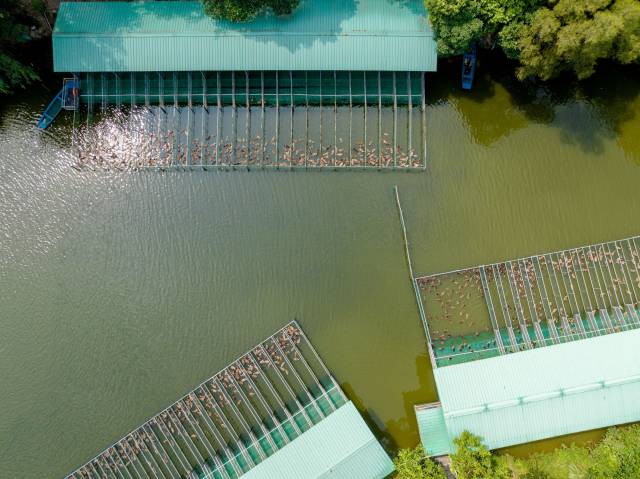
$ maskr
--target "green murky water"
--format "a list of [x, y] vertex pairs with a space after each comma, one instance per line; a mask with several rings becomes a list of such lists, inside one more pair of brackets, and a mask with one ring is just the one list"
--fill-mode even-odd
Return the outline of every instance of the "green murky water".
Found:
[[32, 126], [49, 93], [5, 99], [0, 112], [0, 377], [0, 477], [60, 477], [140, 423], [260, 339], [296, 317], [334, 373], [388, 447], [411, 445], [418, 441], [411, 405], [436, 399], [421, 327], [407, 271], [392, 186], [400, 186], [416, 272], [426, 274], [638, 234], [640, 211], [640, 71], [606, 72], [581, 86], [563, 84], [548, 88], [519, 85], [501, 74], [480, 76], [472, 94], [457, 91], [458, 71], [445, 65], [441, 74], [428, 77], [428, 164], [426, 173], [239, 172], [111, 173], [73, 170], [67, 150], [64, 121], [43, 134]]

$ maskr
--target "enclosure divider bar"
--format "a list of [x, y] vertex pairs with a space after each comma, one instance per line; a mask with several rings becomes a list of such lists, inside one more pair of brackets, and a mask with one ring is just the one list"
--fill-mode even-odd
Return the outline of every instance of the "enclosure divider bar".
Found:
[[[184, 397], [180, 402], [183, 414], [195, 432], [198, 438], [203, 445], [209, 455], [209, 458], [212, 459], [217, 456], [217, 451], [216, 451], [206, 435], [200, 424], [193, 415], [190, 409], [184, 401]], [[202, 463], [206, 463], [205, 459]]]
[[349, 162], [349, 166], [352, 167], [352, 139], [353, 109], [352, 86], [352, 72], [350, 69], [348, 73], [349, 91], [349, 143], [348, 147], [349, 149], [348, 158]]
[[[568, 252], [574, 276], [578, 285], [578, 293], [583, 306], [582, 308], [585, 312], [590, 331], [596, 334], [597, 326], [593, 317], [592, 318], [593, 310], [582, 271], [579, 256], [577, 250], [571, 250]], [[569, 262], [567, 264], [567, 269], [570, 274], [571, 272], [568, 267]], [[569, 281], [571, 281], [571, 277], [570, 275]]]
[[236, 90], [236, 70], [231, 71], [232, 87], [232, 136], [231, 145], [232, 167], [234, 170], [237, 163], [237, 113]]
[[166, 126], [166, 112], [164, 109], [164, 100], [162, 92], [163, 84], [161, 75], [158, 72], [158, 82], [160, 94], [158, 112], [157, 130], [158, 146], [158, 155], [159, 159], [158, 166], [160, 168], [164, 166], [164, 152], [166, 135], [164, 133], [165, 131], [162, 127], [162, 118], [161, 113], [164, 117]]
[[[604, 307], [600, 311], [603, 319], [608, 326], [611, 332], [615, 332], [615, 327], [608, 313], [608, 307], [614, 308], [613, 307], [613, 302], [608, 288], [606, 282], [603, 269], [601, 266], [601, 261], [598, 253], [596, 247], [590, 248], [589, 249], [594, 266], [594, 273], [600, 287], [601, 293], [600, 293], [603, 300]], [[604, 298], [608, 298], [609, 306], [607, 306], [606, 299]], [[602, 277], [602, 282], [599, 281]]]
[[393, 100], [393, 153], [393, 166], [395, 170], [397, 167], [397, 120], [398, 116], [397, 109], [398, 111], [397, 94], [397, 76], [395, 70], [392, 73]]
[[181, 437], [184, 443], [198, 465], [200, 465], [205, 462], [204, 458], [192, 437], [191, 437], [173, 409], [173, 405], [165, 411], [167, 420], [174, 426], [178, 433], [178, 436]]
[[98, 475], [102, 477], [107, 477], [105, 478], [110, 479], [111, 476], [105, 472], [101, 463], [100, 462], [100, 458], [95, 461], [97, 468], [94, 467], [94, 471], [95, 469], [97, 473], [98, 471]]
[[[259, 427], [262, 434], [265, 438], [274, 452], [278, 449], [271, 436], [266, 428], [262, 419], [253, 405], [242, 389], [233, 372], [230, 372], [230, 376], [236, 390], [243, 400], [248, 406], [247, 408], [250, 412]], [[264, 454], [260, 451], [263, 451], [262, 446], [259, 440], [256, 440], [256, 446], [259, 450], [259, 455], [264, 459]], [[243, 374], [246, 379], [248, 376], [242, 367]], [[237, 365], [240, 361], [236, 361], [236, 366], [237, 370], [240, 370]], [[256, 395], [260, 395], [259, 391], [255, 390]]]
[[[143, 479], [145, 478], [150, 479], [150, 476], [142, 464], [139, 457], [132, 448], [128, 440], [130, 436], [126, 436], [121, 442], [120, 448], [121, 448], [123, 453], [127, 458], [135, 471], [136, 475], [139, 479]], [[131, 456], [127, 450], [127, 449], [131, 450]], [[163, 472], [163, 477], [167, 477], [166, 476]], [[140, 470], [143, 470], [141, 475]]]
[[119, 466], [115, 460], [114, 459], [112, 454], [110, 450], [109, 450], [105, 452], [105, 461], [106, 459], [108, 465], [112, 472], [115, 471], [116, 475], [121, 479], [125, 479], [125, 477], [122, 473]]
[[[245, 432], [254, 445], [257, 441], [257, 438], [244, 418], [244, 417], [235, 404], [235, 403], [222, 383], [217, 376], [211, 381], [215, 382], [218, 389], [221, 393], [225, 399]], [[254, 465], [258, 465], [248, 452], [247, 449], [247, 456]]]
[[299, 409], [301, 411], [306, 423], [310, 426], [314, 425], [313, 424], [306, 410], [299, 400], [297, 396], [293, 391], [290, 386], [284, 378], [281, 373], [277, 366], [273, 361], [268, 351], [264, 347], [262, 342], [258, 347], [259, 347], [276, 373], [276, 374], [282, 383], [289, 394], [291, 395]]
[[[129, 479], [133, 479], [133, 475], [131, 473], [128, 468], [128, 464], [127, 464], [118, 450], [116, 446], [113, 446], [111, 456], [113, 460], [114, 453], [116, 457], [114, 462], [118, 468], [118, 471], [124, 469], [126, 475]], [[124, 474], [120, 474], [123, 476], [124, 478]], [[131, 464], [131, 461], [128, 462]], [[137, 476], [137, 470], [136, 473]]]
[[220, 163], [220, 158], [221, 128], [222, 101], [221, 98], [221, 86], [220, 71], [216, 71], [216, 75], [217, 89], [216, 87], [217, 98], [216, 121], [216, 131], [215, 154], [215, 162], [217, 168]]
[[265, 107], [264, 84], [264, 71], [260, 71], [261, 79], [261, 151], [262, 149], [261, 155], [260, 166], [263, 167], [265, 158], [266, 147], [265, 140]]
[[638, 302], [638, 297], [636, 291], [636, 287], [632, 277], [631, 272], [629, 266], [629, 261], [627, 258], [624, 247], [623, 245], [619, 245], [617, 241], [615, 243], [616, 250], [622, 252], [622, 254], [618, 253], [618, 256], [621, 262], [623, 272], [625, 279], [625, 284], [627, 287], [632, 306]]
[[[268, 405], [264, 397], [256, 383], [253, 379], [250, 372], [248, 370], [242, 360], [243, 359], [247, 358], [252, 361], [248, 354], [242, 358], [236, 361], [236, 362], [242, 369], [244, 376], [250, 384], [254, 391], [257, 398], [261, 405], [267, 413], [274, 426], [273, 430], [279, 429], [283, 440], [287, 443], [290, 442], [279, 418], [272, 412], [272, 408]], [[274, 447], [274, 451], [278, 449], [278, 447]]]
[[[298, 434], [302, 432], [299, 426], [294, 419], [287, 405], [283, 401], [279, 393], [275, 389], [273, 385], [266, 375], [266, 373], [262, 373], [265, 375], [265, 383], [273, 397], [278, 403], [281, 408], [287, 419], [292, 425], [294, 429]], [[257, 362], [256, 360], [255, 349], [248, 353], [247, 355], [251, 361], [258, 371], [262, 371], [262, 369], [259, 365], [259, 357]]]
[[545, 267], [546, 268], [551, 285], [555, 303], [561, 320], [561, 324], [566, 335], [564, 336], [571, 337], [575, 334], [571, 329], [570, 325], [567, 318], [568, 314], [567, 313], [554, 266], [550, 254], [543, 255]]
[[209, 122], [209, 115], [207, 103], [207, 90], [206, 77], [204, 72], [200, 72], [202, 81], [202, 99], [203, 103], [201, 127], [200, 146], [200, 164], [206, 172], [205, 166], [208, 162]]
[[631, 299], [631, 305], [627, 305], [628, 314], [630, 315], [636, 324], [640, 326], [640, 318], [636, 309], [638, 302], [638, 297], [636, 291], [636, 286], [632, 276], [627, 257], [625, 252], [624, 245], [618, 245], [616, 241], [616, 249], [622, 252], [622, 257], [621, 259], [623, 267], [623, 271], [625, 274], [625, 282], [626, 286], [629, 291], [629, 295]]
[[118, 445], [114, 445], [113, 449], [112, 458], [114, 453], [117, 457], [117, 460], [119, 460], [118, 466], [126, 472], [126, 476], [130, 479], [134, 479], [134, 476], [129, 469], [129, 464], [134, 471], [136, 477], [139, 477], [138, 471], [132, 461], [126, 453], [126, 451], [122, 450], [122, 455], [118, 447]]
[[[567, 296], [574, 320], [579, 331], [585, 339], [587, 337], [576, 296], [571, 277], [566, 261], [566, 256], [565, 251], [559, 254], [556, 254], [556, 258], [560, 267], [561, 276], [565, 291], [567, 292]], [[569, 287], [567, 285], [568, 281]]]
[[134, 72], [130, 72], [130, 77], [131, 97], [131, 106], [136, 106], [137, 102], [136, 95], [137, 90], [136, 89], [136, 76]]
[[333, 158], [333, 164], [334, 168], [336, 167], [337, 159], [337, 117], [337, 75], [336, 70], [333, 71], [334, 89], [334, 135]]
[[533, 267], [534, 274], [540, 295], [543, 309], [546, 319], [548, 328], [554, 344], [559, 344], [559, 339], [552, 310], [551, 309], [551, 303], [547, 292], [538, 257], [530, 257]]
[[413, 112], [413, 106], [411, 76], [411, 72], [407, 71], [406, 75], [407, 79], [408, 106], [408, 133], [407, 158], [407, 166], [411, 167], [413, 163], [414, 150], [413, 149], [413, 136], [412, 134], [413, 120], [412, 116]]
[[516, 282], [512, 263], [509, 261], [504, 264], [507, 270], [507, 276], [508, 282], [515, 308], [516, 315], [520, 328], [522, 337], [529, 349], [534, 348], [530, 338], [528, 329], [521, 302], [517, 284]]
[[245, 85], [246, 107], [246, 130], [245, 134], [246, 140], [246, 165], [248, 170], [251, 163], [251, 154], [252, 156], [251, 145], [252, 140], [251, 137], [251, 112], [250, 89], [250, 76], [249, 72], [245, 70]]
[[117, 109], [121, 107], [121, 96], [120, 87], [121, 89], [120, 81], [120, 77], [118, 73], [114, 72], [113, 74], [115, 78], [116, 102]]
[[[204, 394], [210, 401], [212, 407], [223, 424], [235, 441], [239, 451], [239, 455], [243, 457], [246, 461], [246, 456], [249, 456], [244, 443], [238, 435], [235, 429], [230, 423], [218, 401], [215, 396], [214, 392], [210, 390], [210, 386], [204, 382], [199, 387]], [[236, 473], [238, 473], [239, 462], [237, 464], [230, 460], [229, 462]], [[235, 458], [236, 456], [234, 451], [231, 451], [232, 453], [230, 457]]]
[[[169, 450], [165, 447], [153, 428], [149, 422], [145, 425], [143, 425], [142, 429], [145, 435], [138, 433], [138, 439], [137, 439], [132, 435], [134, 442], [140, 450], [142, 450], [137, 441], [139, 440], [144, 447], [146, 449], [150, 451], [145, 441], [145, 436], [152, 448], [162, 460], [162, 462], [173, 477], [181, 478], [182, 476], [176, 465], [176, 461], [169, 455]], [[181, 467], [184, 467], [181, 462], [180, 458], [173, 449], [173, 446], [165, 436], [164, 436], [164, 431], [162, 434], [166, 441]], [[148, 461], [145, 457], [145, 462], [149, 462]], [[156, 426], [160, 429], [159, 425]]]
[[533, 326], [537, 341], [543, 345], [545, 344], [545, 339], [540, 324], [539, 318], [536, 309], [535, 299], [529, 277], [529, 272], [526, 263], [522, 260], [518, 260], [516, 264], [523, 282], [528, 309], [533, 322]]
[[[618, 321], [625, 330], [632, 326], [625, 320], [621, 307], [624, 303], [624, 294], [620, 286], [620, 282], [617, 271], [613, 263], [612, 254], [609, 248], [609, 243], [605, 243], [600, 247], [603, 251], [604, 258], [608, 273], [611, 280], [612, 286], [617, 303], [613, 308]], [[611, 270], [613, 270], [613, 276]]]
[[202, 84], [202, 104], [204, 109], [208, 114], [208, 97], [207, 80], [206, 75], [205, 73], [201, 71], [200, 74], [201, 74]]
[[191, 72], [188, 72], [188, 99], [187, 122], [186, 135], [187, 139], [186, 150], [186, 161], [189, 166], [193, 165], [192, 164], [192, 151], [191, 147], [192, 133], [192, 118], [193, 114], [192, 93], [192, 77]]
[[309, 108], [308, 85], [308, 72], [309, 71], [305, 70], [305, 129], [305, 142], [304, 165], [306, 169], [308, 167], [309, 145]]
[[367, 92], [366, 71], [363, 71], [363, 91], [364, 95], [363, 110], [364, 117], [363, 130], [364, 141], [363, 144], [364, 148], [363, 152], [364, 156], [363, 160], [363, 164], [365, 168], [368, 166], [368, 157], [367, 123]]
[[275, 83], [276, 99], [276, 109], [275, 132], [275, 160], [276, 168], [279, 169], [280, 167], [279, 143], [280, 121], [280, 104], [279, 100], [280, 98], [279, 75], [279, 71], [276, 71], [275, 73], [276, 85]]
[[[175, 462], [172, 460], [157, 434], [151, 426], [151, 420], [143, 428], [146, 426], [149, 429], [144, 429], [145, 433], [149, 439], [154, 451], [158, 454], [163, 461], [164, 464], [171, 464], [171, 468], [167, 467], [173, 475], [174, 473], [177, 478], [181, 476], [180, 472], [176, 466]], [[181, 461], [180, 457], [174, 452], [180, 466], [184, 468]], [[173, 451], [173, 445], [167, 440], [169, 446]], [[147, 447], [142, 436], [142, 442], [146, 448]], [[156, 422], [159, 431], [161, 426]], [[151, 458], [155, 460], [152, 453], [150, 453]], [[162, 434], [164, 437], [164, 432], [160, 431]], [[157, 448], [160, 446], [161, 451]]]
[[421, 76], [421, 108], [422, 122], [421, 129], [422, 133], [423, 161], [423, 170], [426, 170], [427, 166], [427, 132], [426, 109], [426, 73], [422, 71]]
[[322, 69], [319, 72], [319, 114], [320, 118], [319, 125], [319, 147], [318, 156], [317, 160], [316, 165], [322, 167], [324, 159], [323, 146], [323, 114], [322, 81]]
[[[311, 376], [318, 387], [320, 392], [321, 397], [323, 393], [327, 393], [327, 391], [321, 383], [319, 379], [309, 365], [299, 349], [292, 338], [289, 334], [285, 328], [282, 332], [295, 352], [296, 352], [305, 368]], [[336, 410], [335, 406], [330, 400], [329, 403], [332, 410]], [[316, 399], [314, 396], [314, 400]]]
[[[582, 300], [586, 310], [587, 319], [591, 328], [595, 334], [600, 335], [601, 333], [601, 328], [599, 327], [595, 318], [595, 313], [590, 294], [589, 289], [595, 293], [594, 289], [595, 287], [592, 281], [591, 277], [589, 277], [591, 288], [587, 285], [583, 267], [589, 272], [588, 266], [586, 263], [587, 260], [583, 249], [574, 249], [578, 263], [577, 271], [580, 272], [576, 276], [582, 280], [578, 282], [584, 290], [584, 296]], [[582, 257], [585, 257], [585, 265], [582, 264]], [[597, 295], [595, 298], [597, 304]], [[586, 303], [584, 298], [584, 297], [586, 297]]]
[[172, 75], [173, 95], [174, 102], [173, 107], [173, 159], [172, 161], [174, 165], [178, 163], [178, 151], [179, 146], [178, 142], [179, 138], [179, 134], [178, 109], [178, 94], [177, 75], [174, 71]]
[[291, 117], [290, 126], [290, 131], [289, 160], [289, 165], [291, 169], [293, 165], [293, 160], [295, 151], [294, 130], [294, 110], [295, 112], [294, 103], [293, 80], [293, 75], [291, 70], [289, 70], [290, 92], [290, 113]]
[[[197, 411], [199, 416], [202, 417], [204, 422], [211, 433], [212, 436], [215, 440], [220, 451], [227, 453], [226, 443], [220, 434], [212, 420], [209, 416], [196, 391], [197, 389], [188, 394], [188, 396]], [[213, 459], [218, 467], [217, 457], [219, 453], [217, 452]], [[202, 387], [197, 388], [202, 391]], [[201, 393], [206, 396], [204, 391]]]
[[[281, 355], [284, 361], [291, 370], [294, 377], [300, 385], [305, 395], [310, 401], [309, 406], [313, 406], [314, 409], [319, 413], [321, 418], [327, 417], [322, 410], [316, 405], [313, 399], [313, 394], [309, 390], [299, 375], [296, 369], [291, 363], [288, 358], [285, 352], [281, 348], [278, 340], [272, 337], [271, 340], [272, 343]], [[306, 410], [307, 405], [303, 406]]]
[[[592, 250], [588, 248], [589, 254], [584, 257], [588, 259], [588, 264], [591, 265], [588, 269], [588, 273], [592, 284], [597, 290], [596, 298], [598, 302], [598, 306], [600, 313], [600, 318], [603, 326], [609, 333], [614, 332], [614, 328], [610, 321], [607, 310], [606, 301], [604, 300], [605, 294], [600, 283], [600, 279], [597, 270], [596, 264], [597, 258], [594, 259]], [[593, 270], [593, 275], [596, 279], [595, 283], [591, 274], [591, 270]], [[597, 288], [595, 287], [596, 283], [597, 281]]]
[[381, 72], [379, 71], [377, 72], [378, 106], [378, 126], [377, 130], [378, 136], [378, 168], [381, 168], [382, 164], [382, 102], [381, 79]]
[[204, 458], [198, 449], [197, 446], [184, 427], [175, 413], [172, 406], [165, 411], [166, 417], [166, 421], [170, 422], [174, 426], [178, 433], [178, 435], [183, 441], [190, 453], [193, 457], [198, 465], [202, 464], [204, 462]]
[[[171, 447], [171, 449], [178, 459], [186, 474], [190, 473], [192, 469], [192, 465], [177, 440], [168, 426], [166, 421], [158, 415], [155, 419], [155, 422], [167, 442]], [[167, 411], [165, 410], [162, 414], [166, 415]]]
[[[141, 455], [148, 468], [156, 479], [160, 479], [159, 478], [154, 468], [151, 464], [151, 462], [144, 453], [143, 448], [137, 442], [134, 436], [134, 431], [130, 436], [133, 440]], [[142, 445], [144, 446], [144, 450], [148, 451], [148, 456], [150, 456], [154, 463], [156, 467], [160, 472], [165, 479], [166, 475], [162, 469], [162, 468], [157, 462], [155, 458], [142, 439]], [[144, 473], [148, 478], [150, 477], [145, 468], [138, 455], [135, 456], [140, 466]], [[131, 447], [129, 442], [127, 440], [127, 445]], [[162, 455], [158, 455], [163, 459]]]
[[100, 76], [101, 80], [101, 112], [102, 112], [106, 109], [105, 82], [105, 74], [101, 72]]
[[[162, 435], [166, 443], [170, 446], [171, 450], [177, 459], [179, 463], [185, 474], [189, 474], [191, 470], [191, 466], [183, 451], [181, 450], [174, 437], [170, 434], [165, 433], [166, 425], [164, 421], [158, 420], [158, 416], [156, 416], [152, 419], [158, 428], [158, 430]], [[163, 442], [159, 440], [160, 444]]]
[[513, 329], [513, 325], [509, 311], [505, 293], [503, 288], [500, 271], [496, 265], [493, 265], [494, 280], [495, 281], [503, 316], [513, 351], [514, 349], [517, 353], [520, 349]]
[[492, 325], [498, 349], [502, 356], [506, 353], [499, 325], [497, 319], [495, 310], [489, 287], [485, 269], [482, 265], [479, 269], [482, 287], [485, 299], [485, 303], [487, 307]]
[[95, 79], [93, 73], [87, 73], [86, 80], [88, 85], [88, 89], [90, 92], [89, 99], [87, 102], [87, 122], [86, 120], [87, 127], [90, 123], [90, 120], [92, 116], [93, 112], [94, 96], [94, 81]]

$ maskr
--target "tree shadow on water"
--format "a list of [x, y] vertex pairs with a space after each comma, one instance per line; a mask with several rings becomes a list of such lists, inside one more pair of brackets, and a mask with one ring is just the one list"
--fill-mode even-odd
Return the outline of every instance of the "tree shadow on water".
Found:
[[[373, 433], [380, 441], [386, 451], [394, 456], [400, 448], [415, 446], [419, 440], [417, 424], [415, 417], [414, 406], [418, 404], [435, 401], [437, 397], [431, 366], [427, 354], [416, 356], [416, 372], [419, 385], [415, 390], [401, 391], [404, 410], [404, 414], [401, 418], [388, 420], [383, 426], [382, 421], [375, 411], [366, 407], [363, 400], [355, 392], [350, 383], [346, 382], [340, 385], [344, 391], [362, 415], [365, 421]], [[397, 391], [387, 391], [386, 394], [395, 396]], [[384, 383], [381, 379], [381, 388]]]

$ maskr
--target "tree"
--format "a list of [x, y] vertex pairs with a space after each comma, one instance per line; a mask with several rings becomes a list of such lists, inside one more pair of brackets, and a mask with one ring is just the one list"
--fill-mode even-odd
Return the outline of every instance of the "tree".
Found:
[[20, 61], [17, 57], [21, 44], [29, 40], [28, 29], [25, 23], [29, 18], [25, 16], [23, 6], [12, 0], [0, 0], [0, 93], [9, 93], [17, 87], [23, 87], [38, 79], [38, 75], [31, 68]]
[[512, 24], [521, 25], [538, 5], [542, 4], [545, 0], [425, 0], [431, 22], [437, 37], [439, 55], [444, 57], [462, 54], [467, 50], [472, 43], [478, 41], [492, 46], [496, 41], [501, 45], [506, 44], [505, 50], [514, 51], [513, 44], [513, 29]]
[[640, 477], [640, 425], [635, 424], [626, 428], [612, 428], [607, 431], [603, 440], [593, 449], [592, 454], [593, 463], [587, 472], [587, 479], [623, 479]]
[[217, 18], [226, 19], [235, 22], [244, 22], [253, 19], [260, 13], [267, 9], [271, 9], [276, 15], [287, 15], [292, 13], [295, 8], [299, 5], [300, 0], [202, 0], [205, 12], [209, 15]]
[[508, 468], [503, 463], [499, 463], [482, 442], [480, 437], [474, 435], [468, 431], [463, 431], [460, 436], [454, 439], [455, 452], [451, 455], [452, 467], [452, 471], [460, 479], [507, 479], [511, 476]]
[[521, 65], [517, 72], [519, 78], [538, 77], [544, 80], [550, 79], [563, 71], [573, 71], [580, 80], [589, 77], [600, 60], [609, 58], [624, 63], [637, 62], [640, 58], [640, 3], [636, 0], [559, 0], [552, 8], [542, 7], [534, 13], [529, 24], [521, 26], [515, 34], [518, 38], [517, 44]]
[[401, 449], [394, 460], [397, 477], [399, 479], [447, 479], [442, 467], [427, 457], [421, 444], [413, 449]]

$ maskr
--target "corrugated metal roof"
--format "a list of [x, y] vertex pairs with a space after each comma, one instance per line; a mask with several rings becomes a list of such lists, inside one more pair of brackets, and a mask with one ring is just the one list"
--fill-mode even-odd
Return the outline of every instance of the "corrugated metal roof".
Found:
[[445, 421], [443, 410], [439, 403], [429, 404], [430, 405], [416, 406], [415, 410], [421, 441], [428, 455], [435, 456], [445, 455], [450, 453], [452, 446]]
[[[640, 370], [640, 329], [622, 332], [538, 349], [434, 369], [434, 373], [449, 437], [453, 438], [466, 429], [483, 437], [486, 444], [493, 449], [623, 423], [640, 421]], [[428, 450], [431, 438], [425, 434], [423, 441]]]
[[330, 415], [287, 445], [276, 454], [268, 458], [245, 474], [242, 479], [382, 479], [388, 476], [394, 469], [392, 461], [370, 431], [352, 402], [348, 402]]
[[53, 35], [54, 69], [62, 72], [115, 71], [276, 70], [343, 70], [432, 71], [436, 69], [436, 45], [422, 0], [303, 0], [300, 7], [289, 17], [283, 18], [267, 15], [245, 24], [235, 24], [210, 18], [205, 14], [199, 1], [93, 2], [63, 2], [60, 7]]

